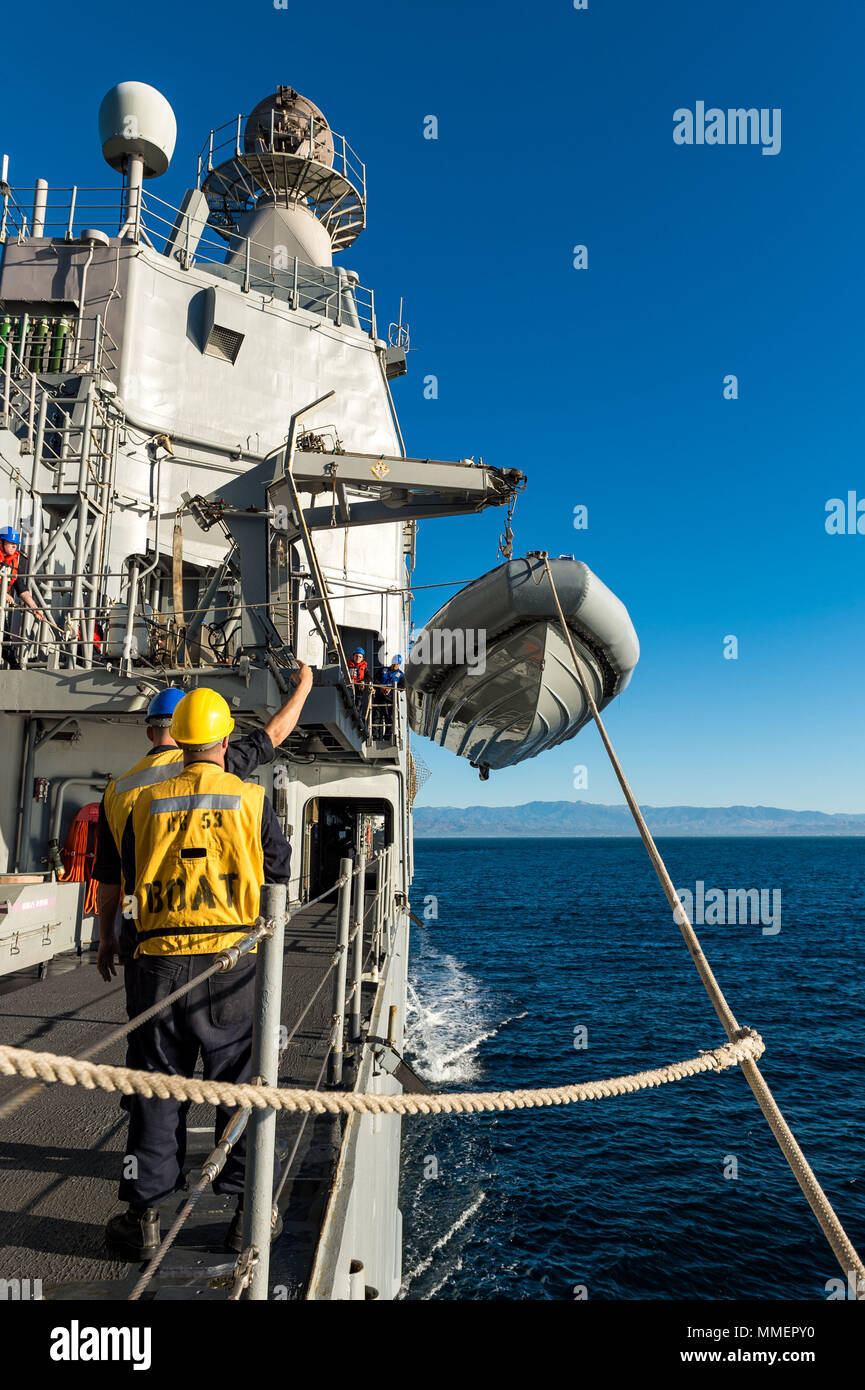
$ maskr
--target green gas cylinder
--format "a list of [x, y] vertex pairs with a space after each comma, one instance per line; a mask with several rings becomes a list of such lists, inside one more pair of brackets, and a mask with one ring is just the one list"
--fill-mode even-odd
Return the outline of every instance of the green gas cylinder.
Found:
[[52, 373], [62, 372], [66, 341], [71, 327], [71, 321], [65, 316], [58, 319], [55, 324], [50, 356], [49, 369]]

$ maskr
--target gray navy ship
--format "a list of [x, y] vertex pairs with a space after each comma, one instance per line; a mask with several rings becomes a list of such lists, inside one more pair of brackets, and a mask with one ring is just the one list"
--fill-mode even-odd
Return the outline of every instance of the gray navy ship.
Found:
[[[145, 707], [167, 685], [214, 687], [228, 700], [240, 733], [259, 727], [287, 700], [297, 660], [311, 666], [315, 680], [298, 725], [260, 777], [293, 850], [283, 977], [280, 1085], [380, 1092], [421, 1084], [402, 1059], [411, 925], [412, 807], [425, 770], [411, 747], [416, 732], [470, 760], [482, 777], [573, 736], [590, 717], [543, 581], [543, 553], [513, 558], [507, 525], [501, 563], [447, 602], [420, 633], [412, 633], [411, 588], [419, 523], [434, 551], [436, 518], [507, 508], [527, 481], [519, 469], [406, 456], [390, 386], [407, 371], [408, 333], [401, 317], [381, 333], [373, 294], [344, 262], [367, 220], [365, 165], [315, 104], [286, 85], [206, 137], [190, 187], [174, 207], [152, 192], [173, 158], [177, 122], [167, 100], [146, 84], [124, 81], [107, 93], [99, 113], [99, 137], [114, 180], [106, 190], [13, 183], [5, 156], [0, 185], [0, 522], [20, 538], [19, 559], [0, 564], [0, 720], [8, 773], [0, 788], [0, 1042], [68, 1056], [83, 1052], [125, 1019], [121, 981], [104, 984], [95, 967], [95, 885], [90, 877], [96, 809], [107, 782], [142, 757]], [[140, 1271], [112, 1258], [102, 1238], [123, 1160], [125, 1116], [113, 1095], [54, 1084], [12, 1105], [0, 1125], [0, 1271], [51, 1299], [126, 1298]], [[271, 1254], [268, 1298], [395, 1298], [401, 1288], [400, 1116], [279, 1115], [277, 1133], [284, 1177], [278, 1200], [285, 1227]], [[636, 638], [622, 604], [573, 556], [553, 560], [569, 627], [601, 707], [625, 687], [638, 656]], [[147, 1298], [225, 1298], [238, 1270], [220, 1243], [225, 1201], [205, 1193], [149, 1284]], [[338, 881], [346, 858], [354, 863], [352, 951], [340, 947]], [[196, 1104], [189, 1113], [189, 1166], [212, 1149], [212, 1110]], [[405, 681], [387, 691], [380, 678], [400, 654]], [[0, 1106], [23, 1092], [21, 1078], [1, 1079]], [[362, 648], [367, 678], [359, 683], [349, 658]], [[101, 1059], [123, 1064], [120, 1041]], [[24, 580], [35, 612], [19, 604]]]

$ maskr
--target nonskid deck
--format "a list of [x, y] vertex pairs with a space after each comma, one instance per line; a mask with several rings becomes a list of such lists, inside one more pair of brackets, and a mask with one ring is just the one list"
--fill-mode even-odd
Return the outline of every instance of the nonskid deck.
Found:
[[[53, 1085], [3, 1122], [0, 1134], [0, 1268], [5, 1279], [40, 1281], [42, 1298], [125, 1298], [141, 1269], [113, 1258], [104, 1243], [104, 1222], [121, 1207], [116, 1194], [126, 1136], [126, 1117], [117, 1094]], [[72, 954], [49, 963], [45, 978], [6, 992], [0, 999], [0, 1037], [5, 1043], [68, 1055], [90, 1046], [125, 1018], [122, 979], [105, 984], [96, 972], [95, 955], [79, 959]], [[280, 1206], [285, 1228], [273, 1250], [270, 1279], [272, 1299], [302, 1297], [304, 1293], [338, 1156], [342, 1122], [330, 1116], [309, 1117]], [[207, 1192], [200, 1200], [151, 1285], [149, 1295], [161, 1298], [226, 1298], [235, 1257], [221, 1246], [234, 1201]], [[282, 1017], [290, 1031], [332, 960], [336, 926], [334, 905], [323, 903], [297, 913], [287, 926]], [[326, 1054], [331, 1024], [331, 991], [325, 985], [282, 1059], [280, 1085], [314, 1087]], [[196, 1168], [213, 1147], [213, 1109], [193, 1104], [189, 1113], [188, 1169]], [[304, 1116], [280, 1112], [277, 1139], [283, 1154], [292, 1151]], [[163, 1233], [184, 1199], [180, 1194], [163, 1206]], [[1, 1078], [0, 1103], [23, 1086], [18, 1078]], [[99, 1055], [106, 1063], [124, 1063], [124, 1042]]]

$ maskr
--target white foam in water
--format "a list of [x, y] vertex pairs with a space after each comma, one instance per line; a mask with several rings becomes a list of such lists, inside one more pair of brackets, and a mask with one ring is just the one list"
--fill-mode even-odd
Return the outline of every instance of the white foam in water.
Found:
[[[462, 1267], [463, 1247], [472, 1237], [474, 1218], [487, 1196], [481, 1184], [487, 1160], [475, 1151], [479, 1136], [472, 1127], [417, 1132], [410, 1127], [404, 1134], [404, 1157], [417, 1176], [408, 1208], [406, 1255], [411, 1270], [405, 1275], [399, 1297], [432, 1298]], [[412, 963], [412, 979], [408, 984], [406, 1051], [418, 1071], [433, 1088], [472, 1089], [483, 1072], [482, 1046], [508, 1024], [527, 1016], [525, 1011], [503, 1018], [502, 999], [493, 997], [454, 955], [436, 950], [425, 933]], [[443, 1177], [438, 1181], [428, 1179], [422, 1167], [431, 1155], [437, 1156]]]
[[415, 964], [415, 984], [408, 983], [407, 1048], [416, 1060], [418, 1071], [431, 1084], [464, 1084], [476, 1079], [480, 1071], [476, 1050], [482, 1042], [493, 1036], [501, 1025], [493, 1016], [493, 1001], [483, 994], [475, 978], [455, 957], [427, 947]]
[[523, 1011], [518, 1014], [505, 1019], [496, 1027], [486, 1032], [480, 1034], [469, 1042], [461, 1046], [451, 1053], [440, 1059], [441, 1065], [448, 1065], [476, 1049], [480, 1043], [497, 1035], [500, 1029], [512, 1022], [519, 1020], [527, 1016], [528, 1011]]
[[429, 1292], [426, 1296], [427, 1301], [435, 1298], [444, 1285], [463, 1268], [463, 1262], [461, 1257], [459, 1257], [453, 1267], [449, 1269], [439, 1281]]
[[[442, 1250], [476, 1213], [485, 1199], [486, 1193], [481, 1191], [453, 1223], [447, 1232], [434, 1243], [428, 1253], [404, 1278], [399, 1297], [404, 1297], [410, 1285], [430, 1268], [438, 1253]], [[460, 1262], [448, 1268], [447, 1273], [436, 1287], [439, 1288], [454, 1273]]]

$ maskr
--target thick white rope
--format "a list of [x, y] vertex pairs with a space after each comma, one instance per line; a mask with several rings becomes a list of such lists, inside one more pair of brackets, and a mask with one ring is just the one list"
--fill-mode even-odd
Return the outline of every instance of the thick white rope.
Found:
[[743, 1028], [738, 1038], [690, 1059], [639, 1073], [556, 1087], [478, 1093], [382, 1094], [290, 1089], [180, 1077], [0, 1045], [0, 1075], [19, 1075], [44, 1081], [145, 1097], [219, 1105], [320, 1113], [424, 1115], [478, 1113], [562, 1105], [628, 1094], [710, 1071], [719, 1072], [762, 1055], [765, 1046], [757, 1033]]
[[[563, 613], [548, 556], [544, 555], [545, 568], [562, 628], [580, 684], [614, 771], [645, 847], [714, 1008], [731, 1040], [739, 1035], [739, 1025], [705, 956], [694, 928], [677, 894], [671, 878], [611, 743]], [[769, 1087], [753, 1059], [742, 1060], [743, 1073], [771, 1129], [830, 1245], [845, 1275], [855, 1276], [859, 1299], [865, 1299], [865, 1267], [776, 1103]]]

